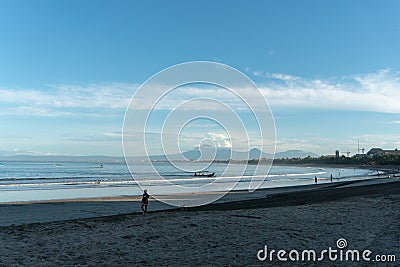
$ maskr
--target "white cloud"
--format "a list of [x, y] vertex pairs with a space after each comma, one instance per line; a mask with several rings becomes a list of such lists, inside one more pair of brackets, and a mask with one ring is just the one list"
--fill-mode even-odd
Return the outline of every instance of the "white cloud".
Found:
[[122, 132], [106, 132], [108, 133], [104, 133], [104, 136], [110, 137], [114, 137], [120, 139], [122, 138]]
[[384, 149], [389, 149], [400, 148], [400, 134], [363, 134], [365, 135], [348, 136], [338, 140], [334, 138], [314, 137], [305, 135], [297, 138], [278, 138], [276, 141], [277, 151], [296, 150], [301, 150], [316, 153], [322, 155], [334, 155], [335, 150], [339, 150], [341, 154], [349, 150], [351, 156], [358, 153], [358, 148], [364, 148], [366, 153], [371, 147], [380, 147]]
[[72, 116], [75, 114], [69, 111], [53, 110], [53, 109], [34, 106], [17, 106], [15, 107], [0, 107], [0, 115], [17, 115], [21, 116], [28, 115], [32, 115], [44, 117], [48, 117], [67, 116]]
[[211, 139], [218, 147], [229, 148], [233, 147], [230, 139], [226, 134], [221, 133], [209, 132], [207, 135], [207, 137]]
[[[342, 77], [335, 77], [327, 80], [315, 79], [308, 79], [282, 75], [279, 83], [269, 80], [265, 81], [260, 87], [269, 102], [273, 108], [301, 108], [341, 110], [349, 110], [368, 111], [390, 113], [400, 113], [400, 105], [397, 103], [400, 98], [400, 72], [395, 72], [388, 69], [377, 71], [378, 72]], [[273, 75], [274, 79], [278, 79], [280, 75]]]
[[[360, 142], [360, 146], [368, 149], [368, 147], [380, 147], [384, 149], [389, 149], [400, 148], [400, 134], [366, 134], [364, 135], [354, 136], [353, 139], [356, 140], [362, 140], [362, 142]], [[356, 143], [355, 140], [354, 143]]]
[[0, 114], [28, 115], [47, 116], [70, 116], [77, 113], [77, 109], [84, 109], [88, 115], [93, 114], [87, 111], [99, 108], [113, 110], [123, 110], [127, 107], [133, 93], [137, 86], [128, 84], [112, 83], [114, 84], [106, 84], [82, 86], [66, 85], [50, 85], [45, 88], [35, 89], [0, 88], [0, 103], [1, 107]]
[[300, 77], [286, 74], [278, 73], [265, 73], [257, 71], [256, 71], [252, 73], [254, 74], [252, 75], [256, 76], [271, 79], [273, 79], [285, 81], [291, 81], [298, 80], [302, 79]]
[[[240, 109], [246, 107], [243, 101], [233, 93], [225, 89], [220, 88], [213, 85], [206, 87], [203, 85], [197, 87], [195, 84], [190, 86], [178, 87], [170, 91], [166, 94], [159, 98], [164, 92], [156, 89], [151, 91], [147, 91], [139, 97], [135, 98], [135, 105], [131, 105], [130, 108], [136, 110], [152, 108], [156, 110], [171, 110], [178, 107], [184, 110], [217, 110], [226, 109], [226, 106], [235, 109]], [[184, 106], [179, 106], [185, 102], [187, 102]], [[240, 88], [236, 90], [248, 90]]]
[[[311, 79], [287, 74], [277, 73], [271, 73], [253, 72], [254, 75], [264, 79], [258, 82], [259, 87], [262, 93], [273, 109], [289, 108], [312, 109], [347, 110], [367, 111], [389, 113], [400, 113], [400, 105], [397, 103], [400, 98], [400, 72], [393, 71], [389, 69], [384, 69], [371, 73], [361, 74], [338, 77], [332, 77], [325, 79]], [[247, 109], [242, 100], [238, 97], [225, 89], [212, 87], [197, 87], [193, 85], [174, 91], [170, 93], [159, 102], [155, 109], [172, 109], [184, 101], [197, 98], [212, 98], [221, 101], [236, 111], [245, 110]], [[250, 104], [252, 109], [256, 109], [264, 108], [261, 99], [255, 94], [251, 94], [249, 88], [233, 88], [235, 92], [244, 98]], [[208, 105], [200, 104], [195, 104], [185, 107], [193, 110], [198, 109], [220, 110], [223, 107], [210, 101]], [[143, 99], [141, 106], [147, 106], [146, 99]], [[141, 109], [138, 105], [136, 108]], [[247, 71], [251, 69], [246, 68]]]
[[[272, 109], [290, 108], [311, 109], [348, 110], [368, 111], [390, 113], [400, 113], [400, 106], [398, 102], [400, 98], [400, 72], [384, 69], [371, 73], [334, 77], [326, 79], [312, 79], [280, 73], [271, 73], [253, 72], [253, 74], [265, 79], [259, 83], [260, 90], [270, 104]], [[70, 116], [83, 113], [87, 115], [104, 114], [104, 110], [122, 112], [127, 106], [138, 85], [134, 84], [111, 83], [113, 84], [91, 84], [86, 86], [64, 85], [52, 85], [42, 89], [20, 89], [0, 88], [0, 114], [32, 115], [45, 116]], [[197, 98], [210, 98], [224, 103], [236, 111], [248, 109], [241, 99], [225, 89], [213, 86], [198, 86], [194, 84], [173, 91], [168, 94], [156, 105], [155, 109], [171, 110], [179, 105], [184, 101], [192, 100], [191, 105], [184, 106], [192, 110], [201, 109], [216, 110], [227, 109], [223, 105], [211, 100], [205, 105], [204, 100], [193, 100]], [[245, 98], [254, 110], [263, 107], [262, 99], [254, 94], [249, 94], [250, 89], [244, 88], [234, 88], [237, 93]], [[147, 108], [153, 104], [148, 102], [156, 99], [157, 90], [149, 90], [138, 103], [135, 109]]]
[[290, 150], [302, 150], [308, 152], [312, 152], [320, 154], [324, 154], [324, 151], [326, 154], [326, 151], [330, 149], [330, 150], [334, 151], [335, 150], [329, 148], [331, 140], [319, 138], [280, 138], [276, 140], [276, 151], [281, 152], [287, 151]]

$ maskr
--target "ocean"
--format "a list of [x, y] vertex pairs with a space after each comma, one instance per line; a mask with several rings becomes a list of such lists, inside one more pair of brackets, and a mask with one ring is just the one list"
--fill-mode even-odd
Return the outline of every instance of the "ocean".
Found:
[[[124, 162], [106, 163], [80, 162], [57, 162], [5, 161], [0, 164], [0, 202], [9, 202], [32, 201], [65, 199], [141, 195], [143, 189], [138, 186], [137, 181], [151, 192], [159, 191], [165, 188], [165, 179], [176, 185], [193, 188], [193, 193], [198, 188], [212, 182], [223, 184], [239, 180], [233, 190], [247, 189], [252, 178], [262, 182], [261, 188], [266, 188], [314, 184], [314, 177], [317, 176], [319, 183], [331, 182], [330, 178], [331, 174], [335, 181], [366, 179], [372, 175], [377, 171], [362, 169], [306, 167], [288, 166], [272, 166], [270, 172], [264, 181], [265, 174], [254, 176], [255, 170], [255, 165], [234, 164], [226, 171], [227, 164], [214, 163], [207, 169], [215, 173], [215, 177], [194, 177], [192, 172], [181, 170], [166, 162], [155, 162], [154, 167], [162, 177], [155, 176], [154, 171], [149, 171], [148, 167], [140, 162], [135, 163], [132, 168], [135, 179], [131, 176], [127, 166]], [[184, 169], [189, 170], [197, 169], [198, 163], [188, 162]], [[165, 193], [175, 193], [169, 189]]]

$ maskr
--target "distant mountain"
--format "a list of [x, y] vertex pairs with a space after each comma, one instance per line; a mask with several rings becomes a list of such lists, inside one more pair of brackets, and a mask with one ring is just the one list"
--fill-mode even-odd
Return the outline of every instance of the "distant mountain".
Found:
[[[229, 148], [217, 148], [215, 160], [227, 160], [231, 159], [236, 160], [243, 160], [263, 158], [272, 158], [272, 155], [261, 151], [260, 149], [254, 148], [247, 152], [243, 152], [233, 151]], [[188, 151], [183, 153], [186, 158], [192, 160], [208, 160], [214, 158], [214, 149], [210, 147], [201, 147], [201, 148]], [[300, 150], [287, 150], [289, 151], [275, 153], [275, 158], [304, 158], [309, 156], [314, 157], [320, 157], [317, 154]], [[168, 157], [173, 160], [174, 156], [172, 155]]]
[[[215, 159], [216, 160], [227, 160], [231, 159], [236, 160], [245, 160], [263, 158], [272, 158], [272, 155], [261, 151], [260, 149], [254, 148], [247, 152], [233, 151], [229, 148], [217, 148], [216, 151], [211, 146], [202, 146], [202, 147], [183, 152], [184, 159], [180, 154], [168, 155], [168, 159], [165, 155], [156, 155], [150, 156], [150, 159], [154, 161], [181, 160], [202, 160], [206, 161]], [[80, 156], [34, 155], [0, 155], [0, 161], [32, 161], [55, 162], [85, 162], [102, 163], [123, 162], [125, 161], [123, 157], [98, 156]], [[320, 157], [317, 154], [300, 150], [290, 150], [283, 152], [278, 152], [275, 154], [275, 158], [304, 158], [308, 156], [315, 157]], [[147, 156], [139, 156], [137, 157], [131, 157], [135, 160], [145, 160]]]
[[[199, 161], [203, 160], [207, 161], [208, 160], [227, 160], [231, 159], [236, 160], [244, 160], [262, 158], [271, 158], [271, 154], [265, 153], [255, 147], [248, 152], [233, 151], [229, 148], [217, 148], [216, 151], [212, 147], [208, 146], [201, 146], [203, 147], [193, 149], [182, 153], [182, 155], [178, 154], [167, 155], [169, 160], [178, 160], [183, 159], [182, 156], [187, 159], [192, 160], [199, 160]], [[159, 155], [155, 156], [150, 156], [150, 160], [158, 160], [162, 161], [167, 160], [167, 157], [163, 155]]]
[[282, 152], [278, 152], [275, 154], [275, 158], [305, 158], [309, 156], [314, 157], [319, 157], [319, 155], [311, 152], [308, 152], [300, 150], [287, 150], [289, 151]]

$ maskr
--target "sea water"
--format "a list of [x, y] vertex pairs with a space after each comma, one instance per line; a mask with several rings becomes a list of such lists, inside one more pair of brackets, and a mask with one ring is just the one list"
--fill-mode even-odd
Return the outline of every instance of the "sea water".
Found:
[[212, 183], [224, 184], [238, 181], [233, 190], [244, 190], [248, 188], [252, 179], [260, 182], [260, 188], [266, 188], [312, 184], [316, 175], [319, 183], [331, 182], [331, 174], [334, 181], [362, 179], [367, 179], [376, 173], [376, 171], [364, 169], [332, 168], [285, 166], [272, 166], [268, 174], [266, 167], [264, 173], [255, 170], [257, 165], [230, 164], [216, 163], [209, 166], [208, 170], [215, 173], [215, 177], [194, 177], [193, 172], [187, 170], [195, 170], [199, 164], [195, 162], [184, 163], [185, 168], [181, 169], [167, 162], [154, 162], [153, 165], [156, 172], [141, 162], [134, 163], [131, 168], [132, 176], [125, 162], [102, 163], [84, 162], [37, 162], [7, 161], [0, 164], [0, 202], [36, 201], [43, 200], [85, 198], [141, 195], [142, 189], [138, 184], [146, 186], [150, 192], [161, 191], [165, 188], [163, 192], [173, 194], [173, 188], [166, 186], [165, 180], [177, 185], [192, 188], [193, 193], [200, 187]]

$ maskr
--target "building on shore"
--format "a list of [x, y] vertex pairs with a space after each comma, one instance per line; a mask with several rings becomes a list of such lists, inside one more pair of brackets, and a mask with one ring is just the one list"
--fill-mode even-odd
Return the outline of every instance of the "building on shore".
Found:
[[367, 153], [367, 155], [371, 156], [378, 155], [400, 155], [400, 150], [397, 149], [397, 148], [393, 150], [384, 150], [381, 148], [371, 148]]

